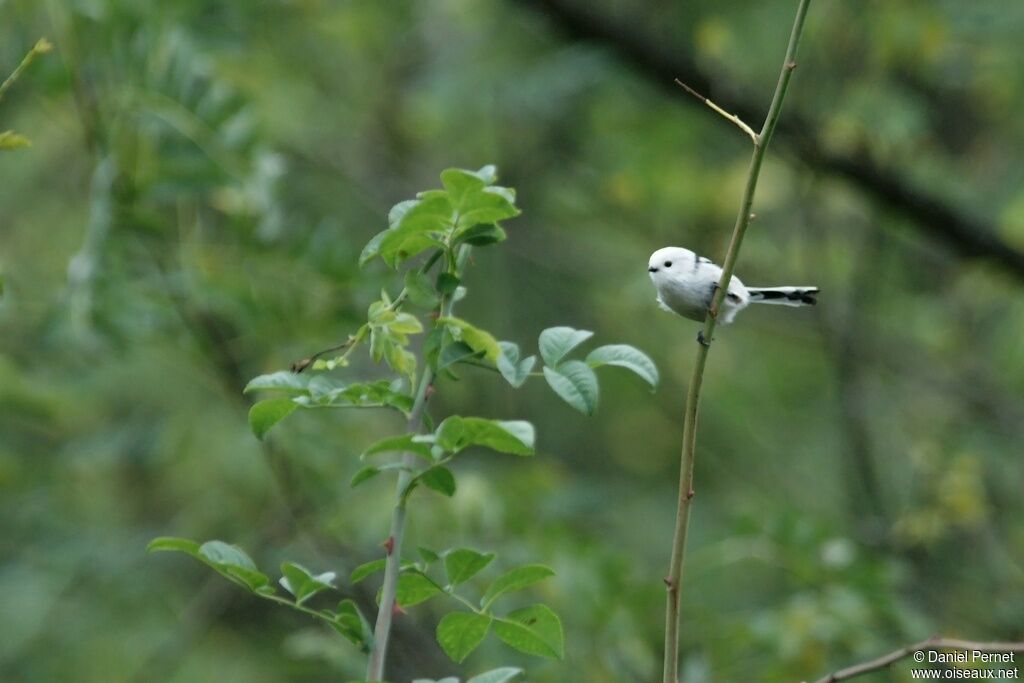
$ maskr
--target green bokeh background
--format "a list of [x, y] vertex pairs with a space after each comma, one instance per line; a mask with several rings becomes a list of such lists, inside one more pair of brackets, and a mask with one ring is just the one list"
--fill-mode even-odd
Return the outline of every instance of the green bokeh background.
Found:
[[[490, 641], [460, 667], [447, 662], [432, 639], [442, 604], [429, 603], [400, 619], [389, 676], [396, 683], [521, 664], [535, 683], [653, 681], [659, 678], [664, 586], [674, 513], [682, 408], [697, 326], [658, 311], [645, 270], [649, 252], [671, 243], [722, 259], [746, 172], [750, 144], [741, 133], [669, 83], [653, 81], [609, 47], [577, 40], [539, 3], [493, 0], [176, 0], [0, 0], [0, 70], [7, 74], [41, 35], [55, 42], [0, 103], [0, 125], [32, 138], [33, 147], [0, 154], [0, 465], [0, 679], [7, 681], [338, 681], [361, 677], [362, 659], [348, 644], [295, 613], [255, 600], [185, 557], [144, 554], [150, 537], [172, 535], [238, 542], [268, 569], [287, 559], [342, 573], [379, 554], [390, 516], [391, 485], [382, 477], [353, 491], [346, 485], [366, 444], [403, 428], [394, 415], [296, 413], [262, 445], [247, 430], [244, 382], [339, 340], [356, 327], [381, 288], [399, 282], [378, 263], [358, 271], [358, 253], [394, 203], [435, 185], [441, 168], [495, 163], [523, 209], [503, 246], [476, 250], [460, 314], [528, 348], [543, 328], [558, 324], [594, 330], [599, 343], [624, 342], [648, 351], [662, 370], [662, 384], [653, 395], [628, 372], [603, 371], [600, 412], [583, 418], [535, 380], [517, 392], [489, 373], [468, 370], [440, 387], [433, 411], [533, 421], [540, 453], [532, 460], [482, 453], [459, 462], [456, 498], [418, 497], [412, 506], [411, 542], [432, 547], [470, 546], [499, 552], [493, 573], [519, 562], [546, 562], [559, 574], [522, 599], [542, 599], [561, 613], [567, 637], [565, 662], [537, 661]], [[1021, 461], [1024, 430], [1024, 275], [941, 240], [941, 227], [796, 154], [784, 137], [769, 153], [738, 272], [750, 284], [818, 284], [824, 291], [817, 309], [753, 308], [718, 334], [706, 375], [683, 609], [683, 667], [688, 681], [801, 681], [935, 633], [978, 639], [1024, 639], [1024, 475]], [[975, 221], [1011, 249], [1024, 250], [1024, 4], [1002, 2], [814, 0], [784, 118], [797, 115], [821, 149], [881, 168]], [[734, 99], [767, 108], [796, 4], [789, 0], [646, 3], [630, 0], [585, 5], [656, 49], [689, 56], [727, 109]], [[373, 378], [382, 371], [361, 358], [346, 376]], [[872, 680], [910, 680], [906, 665]], [[366, 606], [373, 595], [345, 588]]]

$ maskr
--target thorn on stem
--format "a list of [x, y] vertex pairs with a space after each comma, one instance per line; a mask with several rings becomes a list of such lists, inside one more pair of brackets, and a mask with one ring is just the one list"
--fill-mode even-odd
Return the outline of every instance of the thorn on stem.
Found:
[[392, 610], [392, 615], [395, 616], [405, 615], [407, 613], [402, 606], [396, 600], [393, 605]]
[[667, 576], [662, 579], [665, 584], [670, 590], [673, 589], [674, 584], [671, 578]]
[[395, 541], [393, 536], [389, 536], [382, 544], [382, 545], [386, 551], [386, 554], [389, 556], [393, 553]]
[[757, 214], [753, 212], [752, 211], [749, 215], [749, 220], [753, 221], [754, 220], [757, 218]]
[[686, 495], [686, 500], [688, 501], [692, 499], [695, 495], [695, 490], [691, 487], [688, 491]]
[[435, 385], [431, 383], [426, 387], [425, 394], [425, 399], [431, 398], [436, 392]]
[[792, 71], [797, 67], [797, 63], [794, 61], [789, 61], [791, 62], [787, 62], [786, 67], [787, 70]]

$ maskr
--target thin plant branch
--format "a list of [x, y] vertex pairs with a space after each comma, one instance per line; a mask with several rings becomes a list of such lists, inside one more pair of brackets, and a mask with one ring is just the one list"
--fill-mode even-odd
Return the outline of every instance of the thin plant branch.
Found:
[[937, 636], [898, 649], [872, 660], [836, 671], [819, 679], [814, 683], [833, 683], [850, 679], [885, 668], [920, 651], [929, 650], [975, 650], [988, 653], [1017, 653], [1024, 652], [1024, 642], [978, 642], [946, 638]]
[[682, 81], [676, 77], [675, 82], [690, 94], [702, 102], [714, 111], [740, 128], [744, 133], [748, 135], [754, 144], [758, 144], [758, 140], [757, 133], [739, 117], [724, 110], [708, 98], [702, 95]]
[[[386, 560], [381, 596], [374, 632], [373, 644], [368, 663], [366, 681], [383, 681], [387, 649], [394, 615], [402, 608], [396, 601], [397, 586], [401, 567], [401, 557], [406, 521], [407, 495], [418, 457], [406, 451], [402, 459], [404, 467], [399, 473], [396, 488], [396, 502], [393, 512], [389, 536], [385, 542]], [[420, 432], [427, 402], [433, 390], [434, 372], [428, 363], [424, 363], [408, 425], [408, 432]], [[469, 245], [461, 245], [454, 261], [455, 273], [461, 273], [471, 250]], [[454, 303], [452, 295], [442, 297], [437, 310], [439, 317], [451, 316]]]
[[47, 39], [41, 38], [25, 56], [17, 67], [0, 85], [0, 100], [2, 100], [5, 94], [25, 70], [30, 66], [37, 56], [51, 51], [53, 46]]
[[694, 495], [693, 482], [696, 434], [699, 401], [705, 365], [716, 323], [717, 312], [730, 283], [744, 235], [752, 217], [751, 208], [764, 156], [773, 135], [796, 63], [795, 59], [810, 0], [800, 0], [782, 67], [773, 98], [760, 133], [756, 137], [741, 205], [724, 262], [721, 280], [714, 292], [704, 326], [698, 337], [697, 351], [685, 407], [677, 515], [673, 538], [669, 572], [664, 581], [667, 589], [663, 683], [678, 683], [679, 658], [680, 596], [685, 548], [691, 503]]

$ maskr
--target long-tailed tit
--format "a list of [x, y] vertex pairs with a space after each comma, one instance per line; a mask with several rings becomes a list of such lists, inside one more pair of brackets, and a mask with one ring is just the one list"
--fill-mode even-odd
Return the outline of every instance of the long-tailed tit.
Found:
[[[665, 247], [654, 252], [649, 259], [648, 271], [657, 291], [657, 300], [663, 309], [694, 321], [703, 321], [712, 301], [713, 295], [722, 276], [722, 268], [690, 250], [679, 247]], [[717, 320], [723, 324], [731, 323], [738, 312], [751, 303], [776, 304], [790, 306], [815, 305], [818, 287], [789, 286], [764, 288], [746, 287], [737, 277], [733, 276], [721, 305]]]

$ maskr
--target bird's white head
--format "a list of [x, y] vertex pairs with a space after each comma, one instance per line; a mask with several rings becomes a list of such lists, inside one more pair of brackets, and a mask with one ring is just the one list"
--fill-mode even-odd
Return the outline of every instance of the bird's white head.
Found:
[[654, 252], [649, 259], [648, 270], [650, 276], [655, 285], [667, 280], [676, 278], [682, 273], [692, 271], [697, 257], [693, 251], [680, 247], [665, 247]]

